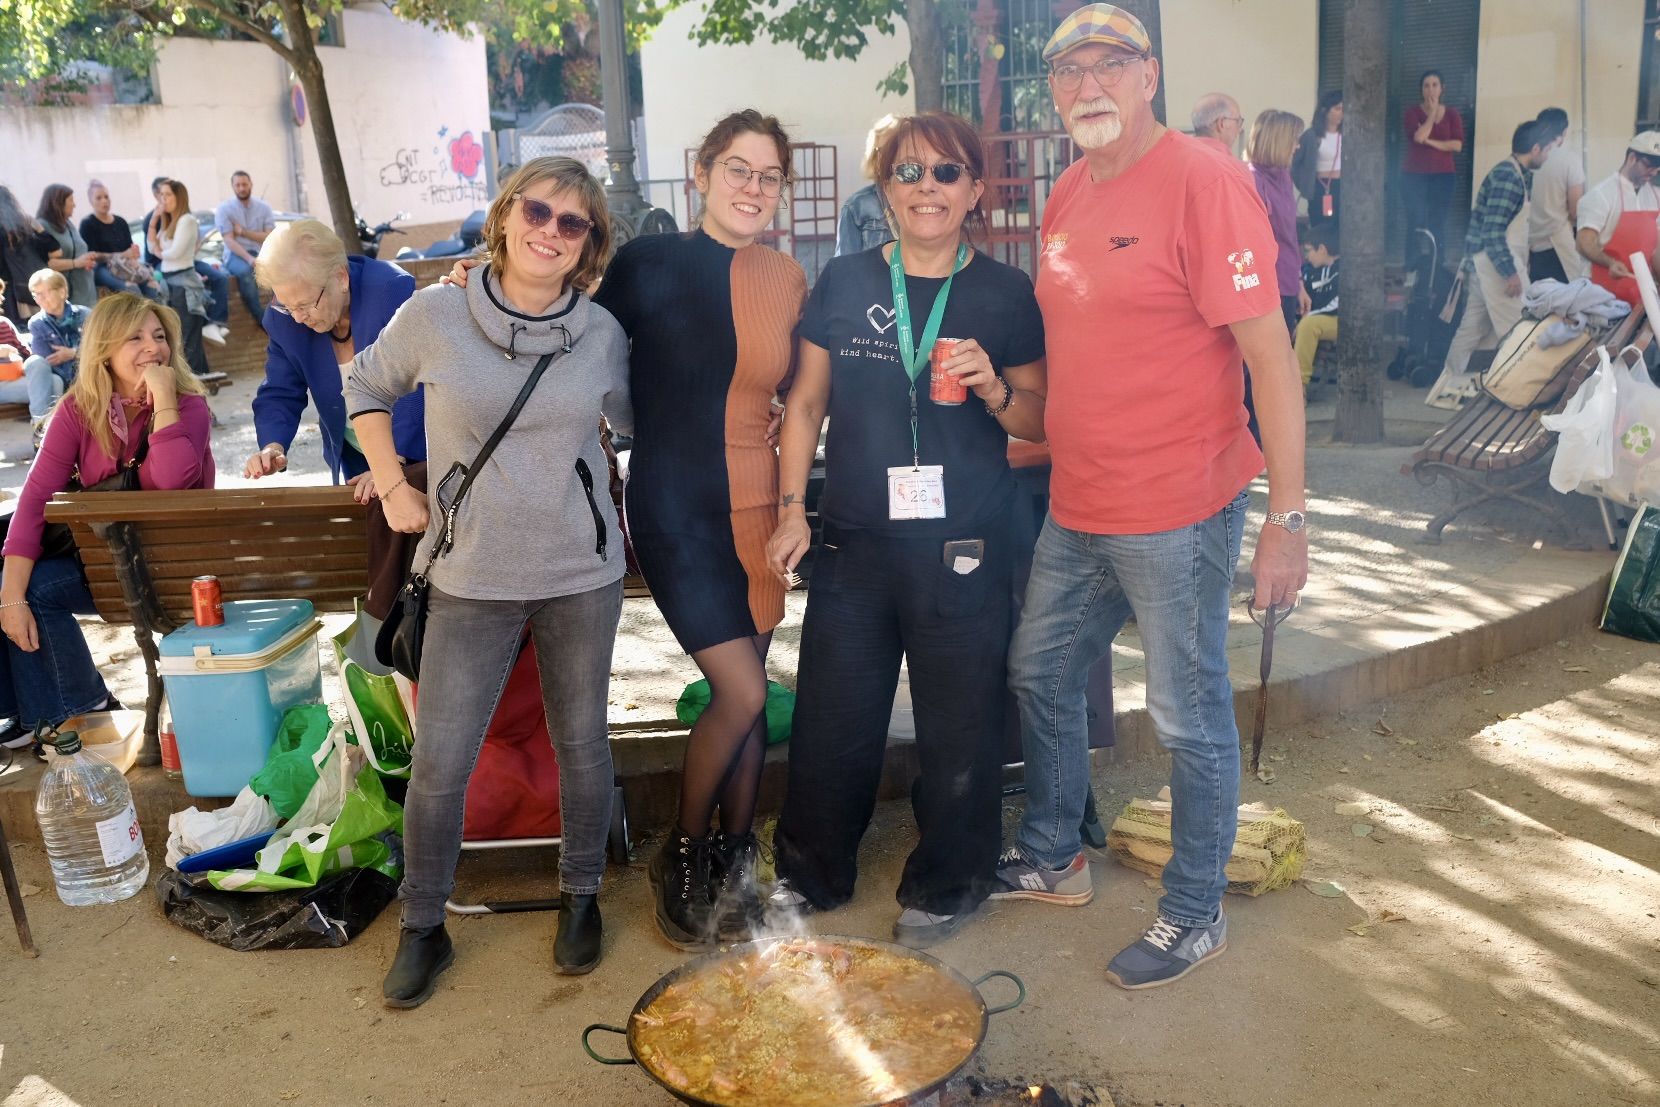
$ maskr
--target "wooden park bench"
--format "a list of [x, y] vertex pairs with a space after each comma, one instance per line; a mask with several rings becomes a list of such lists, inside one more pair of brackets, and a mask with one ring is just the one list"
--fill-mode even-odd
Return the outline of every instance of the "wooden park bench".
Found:
[[[1528, 495], [1547, 480], [1557, 436], [1540, 423], [1542, 415], [1560, 413], [1581, 385], [1601, 364], [1595, 348], [1562, 369], [1568, 383], [1554, 400], [1524, 409], [1512, 408], [1482, 391], [1462, 407], [1445, 426], [1432, 435], [1400, 471], [1428, 487], [1444, 476], [1454, 484], [1454, 503], [1429, 521], [1422, 542], [1439, 545], [1444, 528], [1464, 512], [1491, 501], [1509, 499], [1549, 517], [1566, 536], [1572, 535], [1566, 514], [1553, 502]], [[1614, 352], [1631, 343], [1646, 347], [1654, 335], [1640, 310], [1632, 313], [1601, 343]]]

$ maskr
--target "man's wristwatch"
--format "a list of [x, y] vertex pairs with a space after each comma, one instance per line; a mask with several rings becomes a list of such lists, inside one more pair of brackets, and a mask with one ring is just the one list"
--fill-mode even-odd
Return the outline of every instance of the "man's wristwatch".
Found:
[[1279, 526], [1292, 533], [1301, 533], [1306, 527], [1306, 517], [1304, 512], [1297, 510], [1286, 512], [1268, 512], [1266, 518], [1267, 523]]

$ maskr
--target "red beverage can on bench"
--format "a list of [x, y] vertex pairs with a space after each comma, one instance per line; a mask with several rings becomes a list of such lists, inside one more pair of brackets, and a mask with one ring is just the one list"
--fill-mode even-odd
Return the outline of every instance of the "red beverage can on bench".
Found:
[[194, 620], [198, 626], [214, 626], [223, 625], [224, 621], [222, 591], [217, 577], [212, 575], [194, 577], [192, 584], [192, 593]]
[[967, 398], [968, 390], [965, 384], [945, 371], [942, 362], [955, 354], [958, 338], [938, 338], [933, 347], [930, 360], [930, 397], [933, 403], [944, 405], [961, 405]]

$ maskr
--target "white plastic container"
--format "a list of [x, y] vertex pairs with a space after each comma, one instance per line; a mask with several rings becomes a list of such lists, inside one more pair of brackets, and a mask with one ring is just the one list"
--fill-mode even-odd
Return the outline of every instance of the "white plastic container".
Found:
[[[83, 747], [83, 752], [111, 764], [124, 774], [130, 770], [136, 762], [143, 740], [144, 712], [132, 710], [98, 712], [72, 717], [64, 722], [58, 729], [78, 731]], [[57, 757], [55, 747], [49, 743], [44, 746], [49, 763]]]

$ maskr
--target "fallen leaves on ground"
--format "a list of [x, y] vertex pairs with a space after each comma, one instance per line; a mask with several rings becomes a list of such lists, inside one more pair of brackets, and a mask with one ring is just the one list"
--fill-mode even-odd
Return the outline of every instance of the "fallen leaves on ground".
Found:
[[1374, 732], [1383, 736], [1391, 736], [1396, 732], [1380, 717], [1377, 722], [1376, 726], [1373, 728]]
[[1321, 881], [1303, 880], [1301, 882], [1305, 889], [1320, 897], [1327, 898], [1343, 898], [1348, 894], [1342, 884], [1331, 881]]
[[1344, 928], [1349, 932], [1362, 937], [1368, 936], [1370, 927], [1396, 921], [1405, 921], [1408, 916], [1386, 909], [1381, 912], [1378, 917]]

